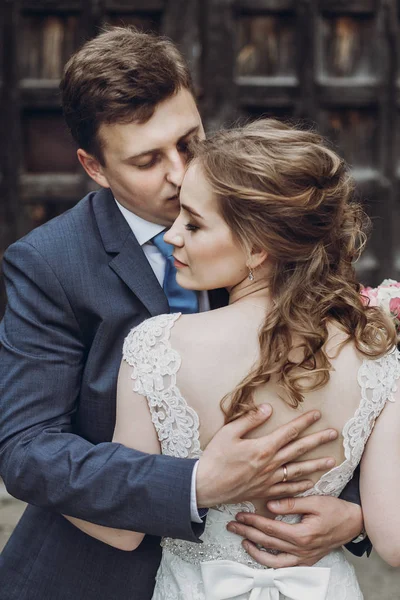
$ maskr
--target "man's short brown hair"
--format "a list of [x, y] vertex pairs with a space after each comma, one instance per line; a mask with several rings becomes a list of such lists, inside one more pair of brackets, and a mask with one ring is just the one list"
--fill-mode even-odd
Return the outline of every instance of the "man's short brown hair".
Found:
[[181, 89], [187, 89], [193, 93], [193, 83], [186, 61], [173, 43], [169, 39], [151, 34], [141, 32], [131, 27], [113, 27], [88, 42], [72, 56], [66, 65], [60, 85], [64, 115], [73, 137], [79, 146], [103, 162], [102, 149], [98, 134], [100, 124], [125, 123], [135, 122], [144, 123], [150, 119], [159, 103], [171, 97]]

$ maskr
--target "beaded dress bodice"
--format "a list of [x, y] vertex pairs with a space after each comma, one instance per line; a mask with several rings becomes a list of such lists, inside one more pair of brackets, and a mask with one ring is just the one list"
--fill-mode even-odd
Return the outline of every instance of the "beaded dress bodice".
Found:
[[[130, 332], [124, 343], [123, 356], [132, 368], [131, 377], [134, 391], [146, 397], [163, 454], [183, 458], [197, 458], [201, 456], [198, 415], [186, 402], [177, 385], [177, 374], [181, 365], [181, 356], [170, 345], [170, 332], [181, 313], [156, 316], [147, 320]], [[199, 566], [204, 560], [227, 559], [260, 569], [264, 568], [250, 558], [241, 545], [241, 538], [227, 531], [226, 526], [239, 511], [255, 512], [255, 508], [249, 501], [242, 504], [213, 507], [209, 511], [201, 544], [167, 538], [162, 539], [163, 555], [153, 599], [158, 600], [205, 600]], [[378, 359], [363, 361], [358, 373], [358, 381], [360, 388], [360, 404], [354, 415], [346, 423], [342, 432], [345, 458], [343, 462], [323, 475], [311, 489], [301, 495], [329, 495], [338, 496], [352, 477], [355, 469], [359, 463], [366, 443], [376, 420], [387, 401], [391, 401], [400, 373], [400, 367], [397, 350]], [[341, 551], [335, 551], [317, 563], [318, 566], [330, 566], [332, 572], [327, 600], [336, 598], [357, 600], [362, 598], [352, 567], [348, 564]], [[281, 518], [288, 522], [296, 522], [296, 516], [290, 515]]]

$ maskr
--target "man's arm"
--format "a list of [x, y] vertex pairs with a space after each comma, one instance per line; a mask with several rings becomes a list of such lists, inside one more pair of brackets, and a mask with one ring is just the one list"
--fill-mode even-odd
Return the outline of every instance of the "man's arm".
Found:
[[[9, 303], [0, 330], [0, 472], [10, 493], [29, 503], [107, 526], [144, 531], [156, 535], [172, 535], [195, 540], [202, 529], [192, 524], [190, 518], [190, 500], [191, 478], [194, 462], [167, 457], [148, 455], [114, 443], [93, 444], [73, 433], [73, 422], [79, 396], [86, 351], [79, 326], [62, 285], [44, 257], [27, 242], [15, 243], [7, 252], [3, 263]], [[174, 498], [174, 502], [165, 502], [166, 497]]]

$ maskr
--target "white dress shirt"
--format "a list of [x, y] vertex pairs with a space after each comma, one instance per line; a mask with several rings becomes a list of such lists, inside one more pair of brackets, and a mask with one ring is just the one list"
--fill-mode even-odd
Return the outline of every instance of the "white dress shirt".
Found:
[[[158, 234], [166, 228], [164, 226], [147, 221], [143, 219], [127, 209], [116, 200], [115, 201], [118, 207], [130, 227], [142, 249], [161, 287], [163, 287], [165, 272], [166, 262], [165, 258], [151, 240]], [[196, 478], [198, 462], [196, 462], [192, 472], [191, 491], [191, 518], [192, 522], [201, 523], [202, 520], [198, 512], [196, 497]], [[202, 312], [210, 309], [209, 299], [207, 292], [203, 291], [199, 293], [199, 310]]]

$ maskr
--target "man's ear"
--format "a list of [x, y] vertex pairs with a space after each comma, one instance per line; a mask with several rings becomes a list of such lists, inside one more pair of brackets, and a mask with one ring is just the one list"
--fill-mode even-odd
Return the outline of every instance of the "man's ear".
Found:
[[82, 149], [80, 147], [77, 151], [77, 156], [79, 161], [87, 173], [96, 183], [102, 187], [106, 188], [110, 187], [107, 179], [103, 172], [103, 168], [98, 159], [93, 156]]

